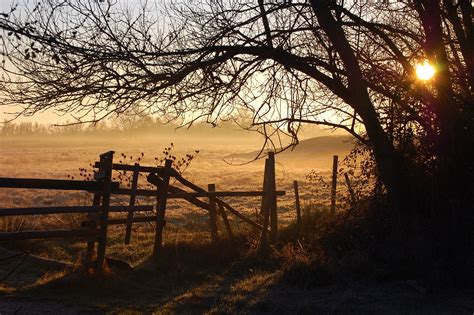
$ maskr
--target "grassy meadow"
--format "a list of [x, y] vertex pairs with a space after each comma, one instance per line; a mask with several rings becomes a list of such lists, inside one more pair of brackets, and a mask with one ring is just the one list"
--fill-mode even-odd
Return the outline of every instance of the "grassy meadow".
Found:
[[[14, 252], [27, 251], [43, 259], [29, 258], [0, 285], [0, 309], [8, 313], [104, 313], [207, 313], [211, 314], [234, 313], [288, 313], [394, 311], [411, 312], [439, 310], [465, 310], [466, 298], [462, 296], [449, 297], [453, 300], [448, 305], [419, 290], [416, 283], [403, 282], [371, 283], [389, 276], [358, 252], [335, 260], [328, 258], [325, 242], [319, 242], [328, 235], [330, 223], [342, 219], [347, 220], [346, 226], [357, 229], [357, 218], [328, 214], [329, 190], [321, 181], [308, 180], [306, 176], [313, 170], [329, 181], [332, 154], [346, 155], [349, 150], [348, 138], [334, 137], [302, 144], [296, 152], [286, 152], [276, 157], [277, 189], [286, 191], [286, 195], [278, 198], [278, 211], [281, 234], [280, 243], [271, 249], [270, 258], [264, 259], [254, 256], [259, 234], [229, 214], [237, 242], [232, 243], [227, 239], [221, 220], [219, 224], [220, 241], [211, 245], [207, 212], [180, 200], [168, 200], [164, 238], [164, 251], [158, 263], [149, 261], [153, 244], [153, 226], [145, 223], [134, 225], [131, 245], [124, 245], [124, 226], [110, 226], [107, 251], [108, 267], [106, 275], [101, 277], [79, 270], [78, 264], [85, 252], [85, 240], [38, 240], [5, 242], [2, 258]], [[210, 182], [216, 184], [218, 190], [260, 190], [263, 182], [263, 160], [248, 163], [260, 148], [261, 142], [257, 137], [197, 137], [123, 136], [112, 138], [70, 136], [66, 137], [25, 137], [14, 136], [0, 138], [0, 177], [82, 179], [80, 168], [89, 169], [100, 153], [115, 150], [115, 161], [135, 162], [138, 157], [142, 165], [156, 165], [156, 159], [163, 158], [163, 150], [173, 142], [172, 154], [179, 159], [187, 154], [196, 155], [184, 173], [184, 177], [205, 189]], [[86, 193], [1, 189], [0, 194], [0, 207], [19, 207], [73, 205], [90, 205], [93, 197]], [[79, 227], [83, 217], [76, 215], [51, 215], [38, 217], [0, 219], [0, 227], [3, 231]], [[258, 198], [229, 198], [224, 199], [247, 216], [254, 218], [261, 204]], [[296, 231], [293, 180], [298, 180], [303, 211], [303, 224], [300, 231]], [[19, 260], [0, 262], [0, 276], [12, 269]], [[345, 205], [346, 187], [342, 183], [338, 189], [341, 214]], [[140, 198], [139, 204], [155, 204], [155, 199]], [[114, 198], [111, 204], [127, 204], [127, 199]], [[140, 179], [140, 186], [146, 187], [146, 180]], [[339, 272], [341, 266], [350, 272]], [[131, 268], [117, 261], [127, 262]]]

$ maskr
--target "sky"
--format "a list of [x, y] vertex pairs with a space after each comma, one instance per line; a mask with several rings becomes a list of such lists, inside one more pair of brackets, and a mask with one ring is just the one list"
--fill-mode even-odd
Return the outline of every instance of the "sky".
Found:
[[[59, 124], [74, 120], [72, 116], [66, 115], [59, 115], [53, 111], [47, 111], [47, 112], [35, 114], [34, 116], [26, 117], [20, 117], [15, 121], [19, 122], [26, 121], [35, 122], [39, 122], [45, 124]], [[25, 4], [33, 6], [39, 1], [37, 0], [0, 0], [0, 13], [6, 12], [10, 11], [10, 8], [16, 3]], [[0, 122], [11, 119], [15, 116], [8, 114], [19, 110], [21, 108], [4, 108], [0, 107]], [[134, 2], [139, 2], [139, 0], [117, 0], [124, 5], [129, 5]], [[154, 1], [148, 1], [150, 3]]]
[[[49, 113], [44, 113], [36, 115], [32, 117], [21, 117], [17, 120], [18, 122], [25, 121], [30, 121], [34, 122], [36, 121], [41, 122], [47, 124], [52, 124], [60, 122], [65, 119], [58, 116], [51, 112], [47, 112]], [[2, 122], [10, 119], [14, 116], [7, 114], [13, 112], [18, 108], [4, 108], [0, 107], [0, 121]], [[19, 1], [7, 0], [0, 0], [0, 13], [7, 12], [9, 11], [13, 4]], [[30, 3], [32, 4], [37, 1], [25, 0], [26, 3]]]
[[[73, 117], [69, 115], [60, 115], [56, 113], [52, 110], [41, 113], [38, 113], [32, 116], [26, 117], [21, 117], [17, 118], [16, 122], [21, 122], [25, 121], [32, 122], [36, 122], [44, 124], [63, 124], [69, 121], [70, 122], [74, 121]], [[25, 3], [30, 6], [34, 6], [37, 2], [37, 0], [0, 0], [0, 12], [8, 12], [12, 5], [17, 2], [21, 3]], [[12, 119], [14, 116], [7, 114], [13, 112], [20, 110], [20, 108], [8, 108], [0, 107], [0, 122]], [[131, 4], [139, 2], [139, 0], [118, 0], [119, 5], [130, 6]], [[148, 4], [153, 4], [154, 1], [166, 1], [164, 0], [148, 0]]]

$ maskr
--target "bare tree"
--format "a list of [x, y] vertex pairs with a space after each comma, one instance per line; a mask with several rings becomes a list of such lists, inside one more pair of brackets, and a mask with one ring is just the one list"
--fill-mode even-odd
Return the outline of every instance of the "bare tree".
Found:
[[[467, 149], [472, 144], [473, 106], [472, 5], [468, 0], [451, 1], [421, 0], [389, 2], [313, 0], [309, 1], [219, 0], [197, 1], [165, 1], [158, 4], [144, 3], [138, 7], [125, 7], [112, 2], [46, 0], [35, 6], [5, 12], [0, 18], [4, 54], [1, 105], [22, 104], [21, 115], [29, 115], [51, 108], [63, 113], [74, 113], [79, 121], [97, 121], [109, 115], [127, 112], [159, 114], [170, 119], [187, 116], [188, 121], [204, 119], [214, 124], [245, 109], [253, 113], [253, 124], [271, 139], [288, 136], [296, 143], [300, 124], [309, 123], [343, 129], [372, 147], [379, 172], [396, 208], [409, 217], [414, 186], [420, 188], [433, 171], [442, 176], [447, 187], [457, 182], [454, 192], [472, 179], [472, 167], [462, 175], [472, 156]], [[423, 84], [415, 79], [414, 65], [427, 59], [437, 66], [435, 79]], [[404, 145], [413, 142], [416, 137], [418, 155], [408, 157]], [[412, 184], [414, 177], [409, 173], [423, 165], [423, 179]], [[451, 173], [456, 180], [449, 181]]]

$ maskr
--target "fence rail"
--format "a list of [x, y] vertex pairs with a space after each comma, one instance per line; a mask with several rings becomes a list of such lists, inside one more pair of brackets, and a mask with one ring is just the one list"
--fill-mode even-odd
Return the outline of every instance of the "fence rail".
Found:
[[[80, 190], [93, 192], [98, 191], [102, 191], [104, 183], [91, 181], [68, 180], [46, 179], [20, 178], [8, 178], [0, 177], [0, 188], [14, 188], [37, 189], [60, 190]], [[119, 188], [119, 182], [112, 182], [111, 185], [114, 190]]]
[[[267, 193], [264, 191], [219, 191], [211, 192], [207, 191], [201, 192], [188, 192], [184, 191], [182, 192], [172, 193], [168, 193], [167, 198], [170, 199], [178, 199], [193, 198], [206, 197], [206, 198], [214, 196], [217, 197], [252, 197], [265, 196]], [[157, 190], [137, 189], [136, 192], [136, 196], [146, 196], [153, 197], [158, 195]], [[116, 195], [130, 195], [133, 191], [133, 189], [124, 188], [120, 188], [116, 190], [112, 190], [112, 193]], [[284, 191], [276, 191], [276, 196], [283, 196], [287, 193]]]
[[[172, 167], [172, 160], [167, 160], [164, 167], [142, 166], [138, 164], [130, 165], [112, 163], [114, 151], [110, 151], [100, 155], [100, 161], [95, 163], [94, 181], [21, 178], [6, 178], [0, 177], [0, 188], [44, 189], [53, 190], [78, 190], [94, 194], [93, 203], [89, 206], [64, 206], [44, 207], [0, 208], [0, 217], [63, 214], [79, 213], [87, 215], [80, 229], [69, 229], [4, 232], [0, 233], [0, 241], [52, 238], [85, 238], [87, 242], [86, 266], [94, 266], [98, 271], [102, 271], [107, 244], [108, 225], [126, 225], [125, 245], [131, 242], [132, 223], [155, 222], [155, 232], [154, 255], [158, 257], [161, 250], [163, 229], [166, 225], [166, 204], [168, 199], [182, 199], [209, 212], [211, 240], [216, 242], [218, 235], [216, 220], [220, 216], [229, 237], [233, 240], [233, 233], [226, 211], [258, 230], [262, 232], [262, 239], [266, 239], [267, 234], [271, 232], [272, 240], [276, 240], [276, 197], [285, 195], [285, 191], [278, 191], [275, 187], [275, 175], [273, 154], [267, 159], [262, 190], [248, 191], [216, 191], [214, 184], [209, 184], [207, 189], [202, 188], [187, 180]], [[221, 198], [226, 197], [262, 197], [262, 212], [266, 217], [264, 225], [254, 221], [243, 214]], [[130, 171], [134, 173], [131, 188], [121, 188], [119, 183], [112, 181], [112, 173], [114, 171]], [[138, 189], [138, 180], [140, 173], [148, 173], [146, 177], [149, 183], [154, 185], [155, 189]], [[111, 195], [131, 196], [127, 205], [111, 205]], [[156, 197], [156, 205], [136, 205], [136, 200], [138, 196]], [[174, 178], [191, 192], [169, 184], [170, 177]], [[126, 217], [109, 217], [109, 213], [125, 213]], [[134, 215], [139, 212], [147, 212], [138, 216]], [[94, 262], [94, 252], [98, 253]], [[268, 224], [271, 220], [270, 231]]]
[[[40, 207], [18, 208], [0, 208], [0, 217], [10, 216], [29, 215], [38, 215], [61, 214], [82, 213], [86, 213], [99, 212], [101, 208], [100, 206], [67, 206], [63, 207]], [[140, 205], [138, 206], [110, 206], [108, 209], [109, 212], [128, 212], [149, 211], [153, 211], [154, 205]]]
[[[154, 167], [148, 166], [143, 166], [139, 165], [138, 170], [139, 168], [139, 172], [148, 173], [156, 173], [160, 172], [163, 168], [164, 167], [158, 166]], [[135, 167], [134, 165], [120, 164], [113, 163], [112, 165], [112, 169], [114, 170], [127, 171], [135, 171]], [[100, 166], [100, 162], [95, 162], [94, 166], [97, 168], [101, 167]]]
[[79, 237], [92, 238], [97, 237], [98, 231], [90, 229], [72, 229], [70, 230], [42, 230], [10, 232], [4, 232], [0, 233], [0, 241], [15, 240], [37, 239], [56, 238], [74, 238]]

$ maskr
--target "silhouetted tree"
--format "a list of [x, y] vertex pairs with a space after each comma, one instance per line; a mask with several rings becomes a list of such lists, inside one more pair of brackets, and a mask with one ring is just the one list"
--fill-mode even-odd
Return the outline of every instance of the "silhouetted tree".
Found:
[[[132, 110], [137, 114], [150, 113], [173, 119], [186, 115], [191, 120], [204, 118], [213, 123], [233, 115], [241, 108], [253, 112], [252, 123], [271, 139], [283, 134], [297, 142], [297, 135], [302, 122], [342, 128], [372, 148], [379, 172], [404, 225], [409, 225], [416, 210], [427, 207], [413, 205], [416, 196], [423, 198], [428, 191], [445, 193], [441, 208], [453, 200], [466, 200], [468, 192], [472, 192], [473, 96], [473, 48], [472, 4], [469, 0], [357, 1], [312, 0], [308, 1], [166, 1], [148, 5], [124, 7], [110, 1], [46, 0], [34, 7], [25, 7], [2, 14], [4, 67], [2, 105], [21, 104], [23, 109], [18, 114], [29, 115], [49, 108], [77, 115], [78, 120], [95, 120]], [[416, 79], [414, 65], [428, 59], [437, 69], [436, 75], [431, 81], [421, 82]]]

